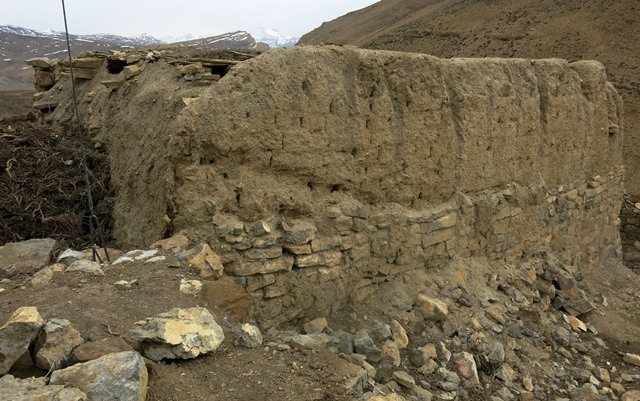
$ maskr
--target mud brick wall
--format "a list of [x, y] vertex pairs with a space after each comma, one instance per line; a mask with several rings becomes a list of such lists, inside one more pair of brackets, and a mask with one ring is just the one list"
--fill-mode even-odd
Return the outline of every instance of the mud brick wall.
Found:
[[[624, 128], [621, 99], [607, 80], [603, 65], [593, 61], [498, 59], [440, 59], [425, 55], [355, 49], [351, 47], [301, 47], [272, 50], [248, 61], [238, 62], [220, 79], [204, 85], [185, 80], [176, 67], [162, 59], [162, 54], [147, 63], [143, 71], [115, 88], [99, 84], [114, 78], [105, 67], [96, 71], [96, 78], [81, 83], [81, 115], [97, 145], [109, 150], [116, 199], [114, 209], [116, 238], [124, 246], [143, 246], [181, 230], [196, 242], [206, 241], [223, 257], [225, 278], [241, 283], [254, 298], [258, 319], [264, 324], [320, 315], [375, 292], [378, 285], [404, 271], [445, 266], [451, 258], [479, 256], [498, 261], [513, 261], [550, 250], [578, 269], [590, 269], [621, 257], [618, 216], [623, 192], [621, 145]], [[63, 78], [50, 90], [62, 96], [56, 109], [44, 118], [62, 122], [72, 115], [66, 99], [69, 83]]]

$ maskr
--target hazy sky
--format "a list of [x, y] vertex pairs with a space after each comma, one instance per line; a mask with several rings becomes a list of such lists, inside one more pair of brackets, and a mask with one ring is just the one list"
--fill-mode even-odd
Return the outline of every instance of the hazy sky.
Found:
[[[178, 37], [188, 33], [205, 36], [240, 30], [257, 32], [260, 27], [273, 28], [288, 36], [299, 36], [321, 25], [322, 22], [331, 20], [347, 13], [374, 4], [375, 0], [188, 0], [65, 0], [70, 33], [77, 34], [102, 33], [111, 33], [128, 36], [146, 33], [158, 38], [169, 36]], [[39, 30], [64, 31], [62, 8], [62, 0], [0, 0], [0, 25], [14, 25]]]

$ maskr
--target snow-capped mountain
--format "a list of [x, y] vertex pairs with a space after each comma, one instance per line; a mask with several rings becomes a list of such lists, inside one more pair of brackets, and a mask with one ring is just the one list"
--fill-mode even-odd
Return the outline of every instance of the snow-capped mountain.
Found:
[[271, 47], [284, 47], [293, 46], [298, 42], [299, 37], [287, 36], [281, 33], [277, 29], [271, 28], [260, 28], [259, 32], [252, 32], [257, 41], [260, 42], [267, 43]]
[[219, 35], [189, 40], [177, 43], [181, 44], [211, 48], [246, 48], [253, 49], [257, 48], [257, 44], [252, 35], [245, 31], [236, 31]]
[[[70, 34], [69, 39], [91, 42], [101, 42], [116, 43], [133, 46], [150, 46], [164, 43], [163, 42], [147, 34], [143, 34], [131, 37], [109, 34], [98, 34], [80, 35]], [[47, 38], [65, 40], [66, 38], [65, 32], [60, 32], [51, 30], [45, 31], [40, 31], [9, 25], [0, 26], [0, 32], [13, 34], [23, 36], [42, 38]]]

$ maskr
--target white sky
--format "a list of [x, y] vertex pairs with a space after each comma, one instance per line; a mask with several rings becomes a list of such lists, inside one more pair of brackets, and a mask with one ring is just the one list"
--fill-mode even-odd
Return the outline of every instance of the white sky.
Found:
[[[146, 33], [158, 38], [169, 36], [178, 37], [190, 33], [196, 36], [209, 36], [237, 30], [256, 32], [262, 27], [273, 28], [288, 36], [300, 36], [321, 25], [325, 21], [329, 21], [347, 13], [374, 4], [375, 0], [187, 0], [65, 0], [70, 33], [75, 34], [108, 33], [130, 36]], [[47, 30], [64, 31], [62, 0], [0, 0], [0, 25], [13, 25], [38, 30]]]

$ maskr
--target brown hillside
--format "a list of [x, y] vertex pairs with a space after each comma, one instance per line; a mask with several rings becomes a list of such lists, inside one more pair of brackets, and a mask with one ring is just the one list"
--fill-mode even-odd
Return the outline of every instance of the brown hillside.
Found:
[[597, 0], [383, 0], [371, 6], [336, 19], [303, 36], [299, 44], [335, 43], [355, 45], [365, 48], [429, 53], [441, 57], [503, 57], [536, 58], [559, 57], [571, 60], [586, 59], [600, 60], [607, 68], [609, 77], [624, 98], [626, 115], [624, 158], [627, 170], [626, 184], [628, 193], [640, 194], [640, 86], [640, 3], [636, 0], [623, 0], [612, 2]]

